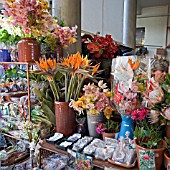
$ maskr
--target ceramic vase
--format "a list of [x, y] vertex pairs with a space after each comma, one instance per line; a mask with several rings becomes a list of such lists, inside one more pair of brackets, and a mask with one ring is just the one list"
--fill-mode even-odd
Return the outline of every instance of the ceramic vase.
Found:
[[127, 138], [133, 139], [134, 137], [134, 133], [133, 135], [134, 129], [134, 123], [132, 119], [130, 118], [132, 117], [126, 117], [122, 115], [121, 114], [122, 121], [119, 134], [118, 135], [118, 140], [122, 135], [122, 137]]
[[100, 123], [101, 122], [102, 124], [104, 117], [104, 115], [102, 111], [100, 114], [96, 115], [88, 114], [88, 111], [87, 113], [87, 120], [89, 135], [92, 137], [97, 137], [97, 138], [101, 136], [97, 133], [96, 128], [99, 122]]
[[18, 52], [18, 61], [21, 62], [32, 62], [37, 61], [40, 57], [41, 56], [40, 51], [40, 45], [35, 38], [22, 38], [18, 43], [18, 48], [17, 46]]
[[76, 117], [75, 113], [73, 109], [69, 107], [69, 102], [59, 102], [55, 101], [55, 108], [56, 124], [56, 132], [61, 133], [65, 136], [69, 136], [73, 134], [74, 132], [75, 134], [76, 128]]

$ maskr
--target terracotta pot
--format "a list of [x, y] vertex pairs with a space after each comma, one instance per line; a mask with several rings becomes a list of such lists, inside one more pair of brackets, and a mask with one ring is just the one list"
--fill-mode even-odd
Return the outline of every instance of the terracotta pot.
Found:
[[69, 102], [59, 102], [55, 101], [55, 108], [56, 124], [56, 132], [58, 132], [64, 134], [64, 136], [69, 136], [73, 134], [75, 132], [76, 128], [76, 117], [75, 113], [73, 109], [69, 107]]
[[170, 138], [170, 125], [166, 125], [166, 136], [169, 140]]
[[169, 161], [170, 163], [170, 157], [166, 154], [168, 154], [168, 151], [165, 151], [164, 154], [164, 163], [166, 168], [169, 169], [167, 168]]
[[115, 137], [115, 133], [111, 133], [103, 132], [102, 135], [104, 142], [106, 137], [109, 138], [114, 138]]
[[140, 170], [140, 165], [139, 154], [139, 150], [153, 150], [154, 152], [155, 158], [155, 162], [156, 170], [161, 170], [162, 168], [163, 156], [166, 144], [166, 143], [164, 140], [162, 143], [162, 148], [157, 149], [153, 149], [145, 148], [142, 147], [137, 144], [137, 142], [138, 144], [137, 139], [135, 139], [134, 142], [136, 145], [136, 150], [138, 163], [138, 167]]
[[18, 61], [21, 62], [33, 62], [38, 60], [41, 55], [40, 52], [40, 45], [36, 40], [35, 38], [22, 38], [18, 43]]

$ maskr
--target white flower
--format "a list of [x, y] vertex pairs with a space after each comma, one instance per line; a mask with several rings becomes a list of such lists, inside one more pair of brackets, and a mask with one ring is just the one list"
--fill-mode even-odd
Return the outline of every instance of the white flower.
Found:
[[103, 80], [101, 80], [98, 82], [98, 86], [103, 89], [107, 88], [107, 87], [106, 83], [103, 83]]

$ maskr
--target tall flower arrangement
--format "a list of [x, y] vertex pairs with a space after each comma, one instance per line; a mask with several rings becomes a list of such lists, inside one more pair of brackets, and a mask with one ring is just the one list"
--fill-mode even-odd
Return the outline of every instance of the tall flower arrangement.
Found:
[[90, 64], [90, 60], [89, 60], [85, 57], [81, 56], [79, 52], [78, 53], [71, 55], [67, 57], [60, 63], [56, 63], [56, 59], [47, 59], [49, 60], [44, 59], [40, 59], [40, 61], [35, 63], [40, 67], [41, 71], [40, 75], [41, 74], [45, 75], [45, 78], [49, 81], [53, 94], [55, 100], [57, 101], [61, 101], [70, 102], [71, 99], [77, 100], [79, 96], [82, 89], [82, 86], [86, 78], [94, 78], [98, 70], [99, 64], [92, 66]]
[[[114, 72], [113, 72], [115, 80], [113, 91], [113, 101], [117, 108], [119, 113], [126, 117], [130, 117], [134, 120], [138, 120], [140, 121], [144, 119], [147, 116], [148, 110], [146, 107], [147, 106], [144, 100], [144, 93], [146, 89], [147, 85], [148, 75], [147, 69], [146, 60], [142, 60], [139, 58], [132, 57], [132, 58], [125, 59], [125, 61], [121, 60], [122, 61], [116, 63], [116, 68]], [[144, 66], [145, 64], [146, 68]]]
[[45, 37], [48, 31], [52, 29], [54, 21], [51, 15], [49, 14], [48, 9], [49, 8], [48, 3], [46, 0], [26, 0], [28, 1], [22, 0], [9, 0], [4, 2], [4, 10], [2, 10], [2, 12], [4, 15], [4, 17], [8, 19], [9, 28], [10, 27], [14, 27], [16, 26], [20, 28], [22, 33], [22, 36], [25, 37], [29, 37], [33, 36], [34, 38]]

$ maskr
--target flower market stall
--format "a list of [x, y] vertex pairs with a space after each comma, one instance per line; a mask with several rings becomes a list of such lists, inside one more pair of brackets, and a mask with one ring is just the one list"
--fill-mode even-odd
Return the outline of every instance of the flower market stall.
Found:
[[109, 34], [104, 37], [96, 35], [89, 41], [87, 41], [87, 55], [83, 56], [80, 52], [63, 57], [63, 50], [77, 41], [77, 26], [71, 28], [64, 25], [64, 23], [51, 16], [47, 0], [7, 0], [4, 4], [3, 14], [0, 18], [2, 29], [0, 32], [0, 42], [6, 46], [13, 45], [17, 53], [9, 52], [10, 48], [4, 50], [4, 55], [0, 61], [0, 169], [31, 170], [51, 170], [62, 169], [69, 170], [114, 169], [124, 170], [129, 168], [133, 170], [139, 169], [162, 170], [170, 165], [170, 88], [170, 73], [168, 73], [169, 61], [164, 58], [140, 56], [119, 56], [119, 44], [115, 42]]

